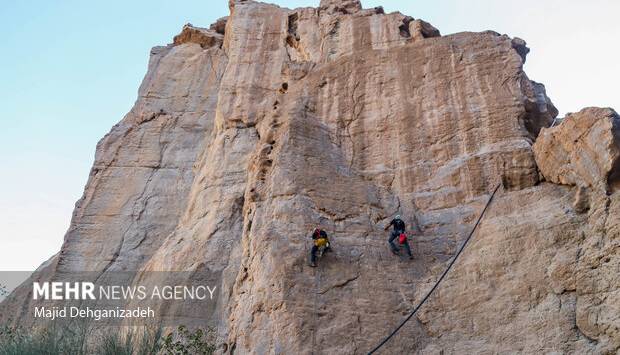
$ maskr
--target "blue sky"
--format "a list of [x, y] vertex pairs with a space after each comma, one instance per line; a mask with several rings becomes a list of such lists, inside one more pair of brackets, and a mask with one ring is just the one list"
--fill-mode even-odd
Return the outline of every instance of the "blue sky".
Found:
[[[93, 160], [96, 143], [132, 106], [147, 65], [149, 50], [152, 46], [169, 43], [186, 22], [205, 27], [228, 13], [227, 0], [191, 0], [187, 1], [141, 0], [126, 1], [110, 0], [105, 2], [76, 0], [38, 1], [5, 1], [0, 12], [0, 32], [3, 36], [3, 46], [0, 55], [0, 261], [0, 270], [31, 270], [59, 250], [76, 200], [80, 197]], [[545, 83], [549, 95], [563, 114], [587, 106], [610, 106], [620, 109], [620, 96], [616, 87], [620, 79], [620, 53], [617, 45], [620, 29], [616, 16], [620, 11], [620, 2], [613, 0], [522, 0], [518, 1], [472, 0], [418, 1], [362, 0], [364, 7], [383, 6], [387, 12], [396, 11], [429, 21], [446, 34], [462, 31], [480, 31], [488, 29], [524, 38], [532, 50], [525, 68], [531, 79]], [[319, 1], [272, 1], [285, 7], [316, 6]]]

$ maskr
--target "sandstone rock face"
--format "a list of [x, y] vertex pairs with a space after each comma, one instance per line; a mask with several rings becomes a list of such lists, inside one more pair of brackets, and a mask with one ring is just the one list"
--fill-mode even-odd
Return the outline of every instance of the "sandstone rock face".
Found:
[[[613, 353], [620, 348], [618, 256], [620, 195], [591, 191], [586, 208], [573, 208], [577, 187], [540, 183], [537, 160], [547, 181], [556, 182], [547, 173], [561, 168], [548, 157], [558, 144], [541, 142], [535, 151], [531, 145], [568, 124], [547, 130], [557, 114], [542, 85], [529, 80], [522, 69], [527, 49], [525, 42], [492, 32], [443, 35], [428, 23], [397, 13], [385, 14], [381, 8], [363, 9], [358, 1], [321, 1], [318, 8], [287, 9], [251, 1], [230, 1], [231, 15], [207, 30], [187, 25], [171, 46], [153, 48], [149, 68], [133, 110], [99, 143], [94, 167], [60, 254], [34, 274], [33, 278], [75, 270], [94, 270], [102, 275], [118, 270], [132, 270], [143, 281], [151, 270], [185, 270], [216, 279], [220, 294], [212, 317], [196, 320], [196, 324], [217, 326], [219, 352], [268, 354], [366, 353], [413, 308], [431, 286], [468, 232], [496, 184], [504, 184], [475, 237], [447, 279], [418, 316], [384, 347], [385, 353]], [[397, 213], [415, 232], [412, 241], [415, 260], [403, 263], [389, 252], [383, 227]], [[331, 236], [334, 252], [321, 259], [316, 270], [307, 266], [310, 230], [319, 223]], [[28, 286], [23, 286], [3, 304], [2, 315], [26, 324], [31, 321], [25, 313]], [[581, 158], [562, 174], [600, 185], [613, 181], [580, 172]], [[609, 138], [609, 117], [592, 123], [594, 139]], [[579, 151], [563, 148], [556, 153], [566, 161]], [[590, 144], [592, 155], [605, 152]], [[610, 159], [598, 156], [594, 161], [606, 164]]]
[[221, 47], [223, 40], [223, 29], [225, 26], [225, 21], [217, 20], [219, 21], [212, 25], [210, 29], [195, 27], [190, 24], [186, 24], [183, 28], [182, 32], [179, 35], [175, 36], [173, 41], [174, 45], [180, 45], [186, 43], [197, 43], [203, 48], [212, 47], [214, 46]]
[[570, 114], [558, 125], [554, 127], [543, 129], [533, 148], [539, 168], [543, 176], [548, 180], [555, 183], [594, 188], [604, 191], [608, 188], [615, 189], [620, 177], [620, 117], [613, 109], [593, 108], [586, 108], [578, 113]]

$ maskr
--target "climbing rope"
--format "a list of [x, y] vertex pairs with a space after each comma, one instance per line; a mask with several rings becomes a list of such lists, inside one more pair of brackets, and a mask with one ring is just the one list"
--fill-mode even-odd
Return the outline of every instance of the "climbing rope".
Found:
[[374, 348], [367, 354], [370, 355], [374, 353], [382, 347], [409, 321], [429, 298], [444, 278], [451, 268], [475, 232], [480, 222], [492, 200], [499, 188], [501, 184], [498, 184], [489, 198], [485, 206], [477, 220], [473, 228], [443, 273], [439, 278], [431, 289], [414, 309], [395, 329]]
[[315, 350], [316, 344], [316, 335], [318, 328], [318, 298], [320, 293], [321, 281], [321, 277], [320, 271], [318, 265], [314, 268], [315, 274], [315, 292], [313, 306], [314, 321], [312, 339], [312, 347], [311, 354], [314, 355], [316, 354]]

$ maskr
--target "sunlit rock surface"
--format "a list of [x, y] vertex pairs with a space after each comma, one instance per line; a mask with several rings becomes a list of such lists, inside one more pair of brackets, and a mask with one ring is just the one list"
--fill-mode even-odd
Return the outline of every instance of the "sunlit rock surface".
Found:
[[[620, 194], [608, 193], [609, 145], [617, 144], [611, 124], [616, 118], [595, 109], [575, 115], [575, 127], [593, 136], [580, 147], [568, 142], [570, 117], [557, 127], [547, 130], [558, 113], [540, 84], [529, 80], [522, 69], [528, 50], [524, 41], [492, 32], [443, 35], [427, 22], [380, 8], [363, 9], [358, 1], [321, 1], [319, 8], [288, 9], [251, 1], [230, 1], [231, 14], [207, 29], [186, 25], [171, 45], [153, 48], [149, 67], [134, 108], [98, 143], [96, 158], [83, 198], [78, 202], [61, 252], [34, 274], [33, 279], [78, 270], [92, 270], [104, 275], [120, 270], [132, 270], [142, 281], [150, 270], [188, 270], [211, 277], [219, 288], [218, 301], [212, 316], [195, 320], [195, 325], [214, 325], [218, 332], [218, 350], [224, 353], [290, 354], [365, 353], [401, 321], [430, 288], [473, 225], [495, 185], [504, 184], [470, 245], [428, 305], [385, 346], [385, 353], [456, 354], [471, 353], [615, 353], [620, 346], [619, 234]], [[383, 227], [398, 212], [416, 234], [410, 238], [415, 260], [404, 262], [389, 252]], [[334, 252], [321, 259], [316, 270], [307, 266], [310, 230], [319, 223], [331, 235]], [[28, 281], [3, 304], [1, 318], [30, 325]], [[532, 146], [537, 138], [545, 141], [535, 155]]]

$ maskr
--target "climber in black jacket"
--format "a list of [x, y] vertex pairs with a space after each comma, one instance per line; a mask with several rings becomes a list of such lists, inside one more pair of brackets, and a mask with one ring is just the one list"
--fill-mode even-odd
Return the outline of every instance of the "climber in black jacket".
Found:
[[[383, 230], [388, 230], [393, 225], [393, 231], [392, 231], [388, 241], [392, 252], [397, 255], [399, 254], [399, 249], [394, 243], [394, 239], [399, 238], [399, 244], [402, 245], [409, 256], [410, 259], [413, 259], [412, 253], [406, 237], [405, 231], [406, 229], [405, 222], [402, 220], [400, 215], [398, 215], [393, 219], [392, 219], [388, 225]], [[405, 234], [405, 237], [401, 237], [401, 234]]]

